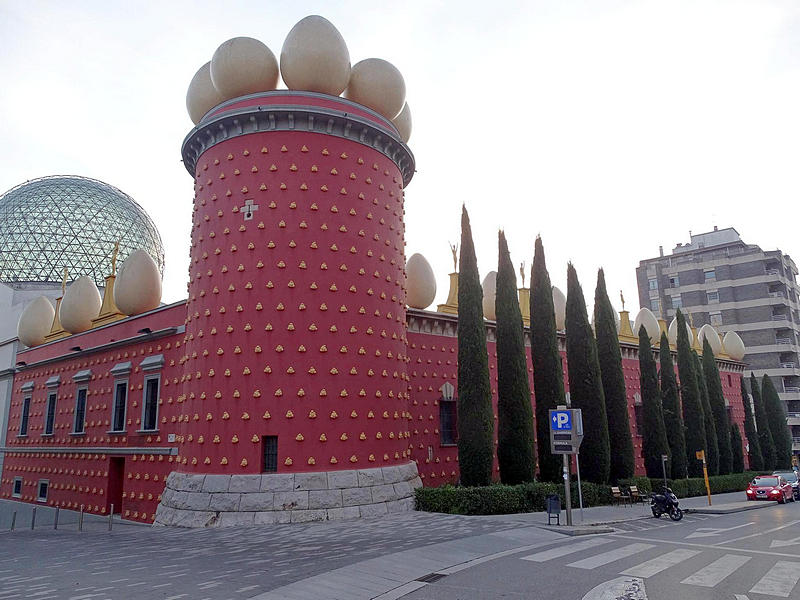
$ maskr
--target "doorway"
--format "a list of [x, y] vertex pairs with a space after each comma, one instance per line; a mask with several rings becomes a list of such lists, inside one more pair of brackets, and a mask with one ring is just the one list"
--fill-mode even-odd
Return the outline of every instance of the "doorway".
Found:
[[122, 512], [122, 495], [124, 483], [124, 467], [125, 461], [124, 457], [110, 457], [108, 484], [107, 503], [106, 510], [110, 511], [113, 504], [113, 510], [116, 515]]

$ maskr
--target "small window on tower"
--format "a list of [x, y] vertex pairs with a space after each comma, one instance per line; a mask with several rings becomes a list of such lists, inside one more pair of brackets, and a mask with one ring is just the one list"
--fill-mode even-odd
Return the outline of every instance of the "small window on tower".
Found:
[[278, 436], [263, 436], [262, 440], [263, 442], [264, 455], [263, 472], [268, 473], [273, 472], [277, 472], [278, 468]]
[[49, 487], [49, 480], [39, 480], [37, 490], [37, 502], [47, 502], [48, 491]]
[[440, 445], [455, 445], [458, 439], [457, 428], [457, 402], [455, 398], [446, 399], [442, 398], [439, 402], [440, 410]]
[[23, 477], [16, 477], [13, 482], [12, 497], [19, 498], [22, 494]]

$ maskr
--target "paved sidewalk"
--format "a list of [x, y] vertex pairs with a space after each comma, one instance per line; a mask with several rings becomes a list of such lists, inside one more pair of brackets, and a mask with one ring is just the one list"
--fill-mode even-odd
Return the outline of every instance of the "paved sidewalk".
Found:
[[[33, 523], [36, 530], [43, 529], [53, 529], [56, 516], [56, 509], [45, 505], [34, 505], [30, 503], [5, 500], [0, 500], [0, 533], [9, 532], [13, 522], [15, 530], [30, 530]], [[58, 513], [58, 530], [77, 530], [80, 517], [79, 511], [60, 509]], [[94, 514], [84, 513], [83, 526], [83, 531], [108, 531], [109, 517]], [[150, 528], [145, 524], [124, 520], [118, 515], [114, 515], [112, 526], [114, 531], [120, 528]], [[34, 508], [36, 509], [35, 520], [33, 516]]]

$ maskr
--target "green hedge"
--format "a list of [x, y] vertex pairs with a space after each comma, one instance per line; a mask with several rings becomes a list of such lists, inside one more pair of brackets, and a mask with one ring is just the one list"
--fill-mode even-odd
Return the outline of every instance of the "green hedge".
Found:
[[[563, 485], [536, 482], [511, 486], [499, 484], [482, 487], [464, 487], [448, 485], [440, 487], [424, 487], [416, 490], [416, 509], [423, 511], [470, 515], [505, 514], [527, 512], [539, 512], [545, 510], [545, 500], [548, 495], [556, 494], [561, 497], [562, 506], [565, 505]], [[611, 487], [586, 482], [582, 483], [583, 503], [585, 507], [609, 504], [611, 500]], [[573, 507], [578, 507], [578, 496], [577, 483], [572, 481], [571, 497]]]
[[[716, 494], [743, 491], [751, 480], [761, 473], [749, 471], [751, 472], [736, 473], [732, 474], [709, 477], [709, 487], [712, 494]], [[679, 498], [698, 496], [706, 495], [706, 487], [703, 478], [691, 478], [682, 480], [668, 480], [668, 485]], [[659, 490], [663, 484], [663, 479], [659, 479], [653, 478], [651, 481], [652, 489]]]
[[[425, 487], [415, 490], [416, 509], [421, 511], [469, 515], [480, 515], [540, 512], [545, 510], [545, 498], [554, 493], [561, 497], [561, 506], [565, 506], [563, 484], [536, 482], [511, 486], [498, 484], [482, 487], [466, 487], [447, 485], [440, 487]], [[712, 494], [743, 491], [757, 472], [746, 472], [708, 478]], [[610, 486], [583, 482], [582, 487], [584, 507], [607, 505], [611, 503], [612, 496]], [[668, 484], [679, 498], [706, 495], [706, 489], [702, 477], [682, 480], [668, 480]], [[643, 496], [654, 490], [660, 490], [664, 480], [636, 477], [618, 482], [621, 488], [626, 488], [635, 484]], [[578, 508], [577, 482], [572, 481], [571, 498], [573, 507]]]

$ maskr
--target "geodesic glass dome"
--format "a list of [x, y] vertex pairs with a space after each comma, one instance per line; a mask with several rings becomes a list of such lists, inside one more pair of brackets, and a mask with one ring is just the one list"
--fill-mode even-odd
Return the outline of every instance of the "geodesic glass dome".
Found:
[[105, 276], [111, 272], [111, 258], [115, 244], [119, 240], [118, 266], [134, 249], [141, 248], [150, 254], [163, 275], [164, 253], [161, 238], [155, 225], [145, 211], [129, 196], [120, 190], [101, 181], [77, 176], [51, 176], [28, 181], [11, 189], [0, 197], [0, 281], [18, 290], [62, 282], [64, 268], [68, 270], [68, 282], [84, 275], [91, 277], [99, 287], [103, 285]]

